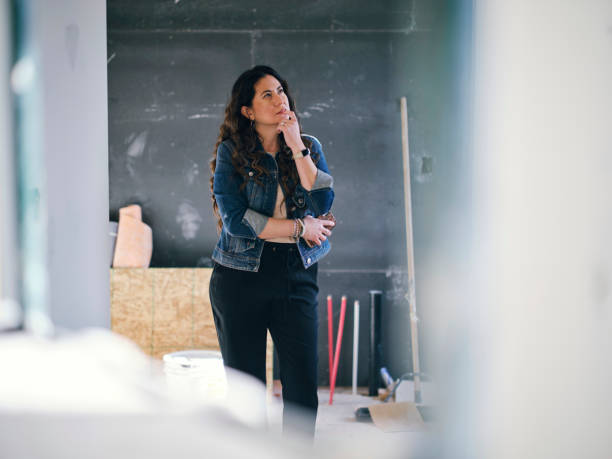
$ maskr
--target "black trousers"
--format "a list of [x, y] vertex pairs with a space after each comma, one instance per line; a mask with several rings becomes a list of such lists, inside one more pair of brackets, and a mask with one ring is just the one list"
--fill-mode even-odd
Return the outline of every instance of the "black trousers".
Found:
[[308, 435], [314, 435], [318, 401], [317, 393], [318, 369], [317, 337], [318, 331], [318, 289], [317, 280], [318, 262], [305, 270], [295, 244], [265, 242], [258, 272], [250, 272], [225, 267], [215, 262], [210, 282], [209, 293], [220, 346], [225, 365], [252, 375], [265, 383], [266, 333], [269, 329], [278, 354], [283, 395], [283, 431], [295, 430]]

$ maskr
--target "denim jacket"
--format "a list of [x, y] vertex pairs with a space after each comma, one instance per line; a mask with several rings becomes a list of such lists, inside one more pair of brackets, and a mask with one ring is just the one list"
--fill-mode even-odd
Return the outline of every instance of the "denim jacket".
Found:
[[[234, 168], [231, 162], [231, 152], [234, 146], [230, 139], [226, 139], [218, 146], [214, 177], [213, 190], [223, 225], [220, 236], [212, 255], [212, 259], [222, 265], [245, 271], [258, 271], [264, 243], [258, 236], [263, 230], [268, 220], [273, 214], [277, 198], [278, 176], [279, 172], [276, 159], [265, 153], [260, 162], [271, 174], [260, 177], [263, 185], [257, 184], [254, 179], [256, 172], [250, 165], [245, 166], [248, 179], [245, 189], [239, 191], [244, 178]], [[287, 218], [301, 218], [307, 215], [318, 216], [330, 211], [334, 197], [333, 186], [333, 179], [329, 172], [320, 142], [313, 136], [301, 134], [312, 141], [311, 151], [319, 154], [316, 179], [311, 190], [307, 190], [298, 182], [293, 196], [285, 200]], [[328, 239], [311, 248], [301, 238], [296, 242], [304, 267], [308, 268], [327, 254], [332, 249]], [[258, 139], [257, 151], [265, 151]]]

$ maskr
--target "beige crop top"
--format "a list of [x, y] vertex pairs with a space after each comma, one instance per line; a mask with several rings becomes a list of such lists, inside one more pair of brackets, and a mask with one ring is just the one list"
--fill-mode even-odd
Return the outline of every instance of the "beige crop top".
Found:
[[[286, 208], [286, 204], [283, 200], [283, 192], [279, 182], [277, 189], [277, 195], [276, 202], [273, 215], [273, 218], [286, 219], [287, 217]], [[291, 237], [288, 236], [284, 237], [280, 237], [267, 239], [265, 240], [271, 242], [284, 243], [291, 243], [295, 244], [295, 240]], [[275, 157], [275, 154], [268, 152], [266, 152], [274, 157]]]

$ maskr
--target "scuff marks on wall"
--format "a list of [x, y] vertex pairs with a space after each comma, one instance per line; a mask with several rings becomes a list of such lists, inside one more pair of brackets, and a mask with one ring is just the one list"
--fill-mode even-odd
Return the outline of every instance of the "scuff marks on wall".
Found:
[[129, 157], [138, 157], [142, 156], [146, 143], [148, 135], [148, 131], [145, 130], [137, 135], [133, 133], [126, 139], [126, 143], [130, 143], [127, 150], [125, 154]]
[[[327, 109], [331, 107], [333, 107], [329, 104], [324, 102], [318, 102], [314, 104], [313, 104], [308, 107], [309, 109], [314, 110], [321, 112], [323, 112]], [[330, 100], [333, 101], [333, 99]]]
[[[169, 120], [171, 121], [189, 119], [187, 120], [202, 119], [222, 119], [225, 104], [212, 104], [198, 109], [199, 113], [189, 113], [188, 108], [183, 104], [177, 104], [162, 106], [158, 103], [154, 103], [143, 109], [143, 114], [137, 120], [142, 121], [157, 122]], [[174, 95], [174, 92], [170, 92], [165, 95], [171, 96]], [[211, 106], [212, 112], [209, 111]]]
[[202, 218], [196, 208], [190, 201], [185, 200], [179, 205], [176, 216], [176, 223], [180, 225], [183, 238], [187, 240], [191, 240], [195, 238], [202, 222]]
[[136, 177], [135, 165], [138, 160], [142, 156], [147, 143], [148, 131], [144, 130], [138, 134], [132, 132], [124, 142], [129, 145], [125, 153], [126, 157], [126, 167], [131, 178]]
[[354, 85], [357, 85], [364, 81], [365, 81], [366, 78], [364, 74], [359, 74], [354, 77], [353, 80], [352, 79]]
[[389, 288], [385, 293], [385, 299], [393, 303], [398, 303], [402, 304], [406, 299], [406, 295], [408, 291], [408, 284], [407, 271], [404, 266], [391, 265], [385, 272], [385, 276], [390, 282]]
[[211, 118], [221, 118], [221, 115], [216, 114], [202, 113], [198, 113], [200, 114], [195, 114], [188, 117], [188, 119], [192, 120], [192, 119]]
[[298, 111], [299, 116], [302, 118], [310, 118], [314, 115], [310, 111], [315, 111], [320, 113], [325, 111], [331, 109], [335, 108], [334, 102], [335, 98], [331, 98], [326, 102], [318, 102], [309, 105], [305, 111]]
[[70, 64], [72, 69], [74, 70], [77, 57], [77, 53], [79, 41], [79, 26], [76, 24], [69, 24], [65, 30], [65, 40], [66, 48], [69, 59]]
[[193, 162], [191, 167], [189, 169], [185, 175], [188, 185], [193, 185], [193, 184], [199, 175], [199, 165], [195, 162]]
[[433, 177], [433, 170], [434, 158], [424, 151], [424, 154], [413, 159], [416, 161], [416, 168], [413, 175], [417, 182], [421, 183], [430, 182]]

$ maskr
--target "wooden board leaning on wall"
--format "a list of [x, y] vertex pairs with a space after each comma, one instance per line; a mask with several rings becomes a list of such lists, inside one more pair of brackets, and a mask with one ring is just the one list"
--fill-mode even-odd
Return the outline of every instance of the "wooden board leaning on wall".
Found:
[[[193, 349], [219, 350], [219, 346], [208, 291], [212, 268], [110, 268], [111, 306], [111, 330], [128, 338], [134, 342], [147, 354], [160, 360], [164, 354], [182, 350]], [[266, 360], [266, 376], [268, 389], [271, 389], [273, 352], [272, 341], [268, 333]]]

